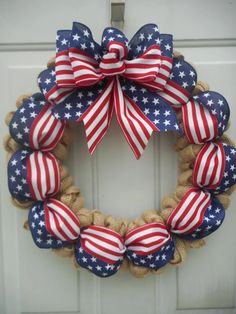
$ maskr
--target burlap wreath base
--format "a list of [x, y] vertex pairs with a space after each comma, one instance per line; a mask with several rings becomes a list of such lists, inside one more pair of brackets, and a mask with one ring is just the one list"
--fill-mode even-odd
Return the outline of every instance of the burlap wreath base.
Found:
[[[93, 225], [106, 227], [119, 233], [122, 237], [129, 231], [139, 226], [154, 222], [160, 222], [165, 224], [169, 216], [176, 207], [192, 184], [191, 183], [193, 167], [196, 157], [203, 145], [190, 144], [186, 136], [180, 137], [176, 135], [176, 142], [175, 149], [178, 155], [180, 163], [179, 166], [180, 173], [177, 182], [176, 190], [171, 194], [164, 197], [161, 203], [160, 209], [149, 210], [144, 212], [140, 217], [132, 221], [120, 218], [116, 218], [108, 214], [104, 214], [100, 210], [96, 209], [91, 210], [84, 207], [84, 201], [81, 195], [79, 187], [75, 185], [73, 178], [69, 173], [69, 170], [61, 163], [68, 158], [69, 152], [69, 148], [72, 143], [73, 136], [73, 128], [71, 124], [67, 124], [64, 134], [52, 152], [58, 160], [60, 164], [60, 172], [61, 180], [60, 191], [55, 197], [70, 208], [78, 217], [80, 222], [81, 228]], [[205, 245], [205, 240], [185, 240], [178, 237], [176, 239], [174, 254], [170, 262], [171, 265], [177, 266], [183, 263], [186, 258], [188, 249], [191, 248], [199, 248]], [[126, 258], [125, 258], [119, 271], [127, 270], [136, 277], [143, 277], [149, 273], [158, 274], [164, 270], [166, 266], [156, 270], [135, 265]], [[53, 249], [53, 252], [58, 255], [70, 259], [76, 269], [83, 269], [76, 263], [74, 245], [68, 247], [59, 249]], [[4, 141], [4, 145], [8, 159], [21, 147], [10, 135], [7, 135]], [[228, 191], [215, 196], [221, 202], [225, 209], [229, 207], [230, 201], [230, 194], [234, 191], [232, 187]], [[29, 209], [32, 205], [34, 201], [20, 201], [12, 197], [12, 203], [17, 207], [23, 209]], [[209, 90], [208, 84], [198, 81], [194, 91], [194, 95]], [[31, 95], [28, 94], [18, 97], [16, 104], [17, 109], [21, 106], [23, 100]], [[225, 134], [218, 140], [231, 145], [233, 144], [230, 138]], [[14, 111], [8, 113], [5, 120], [8, 126], [14, 114]], [[183, 56], [175, 51], [174, 56], [183, 60]], [[48, 67], [54, 65], [55, 59], [48, 61]], [[24, 229], [29, 230], [28, 222], [24, 223]]]

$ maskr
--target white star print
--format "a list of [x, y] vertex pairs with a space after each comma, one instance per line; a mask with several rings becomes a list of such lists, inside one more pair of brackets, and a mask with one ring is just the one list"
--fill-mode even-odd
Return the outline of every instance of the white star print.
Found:
[[78, 41], [80, 37], [77, 33], [75, 35], [71, 35], [73, 36], [73, 40], [76, 41]]

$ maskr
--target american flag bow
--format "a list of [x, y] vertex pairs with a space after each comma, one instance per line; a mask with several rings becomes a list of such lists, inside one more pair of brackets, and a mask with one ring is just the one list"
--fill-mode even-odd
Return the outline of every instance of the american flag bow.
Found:
[[44, 202], [36, 202], [32, 207], [29, 212], [28, 218], [28, 222], [32, 237], [36, 245], [40, 248], [52, 249], [56, 249], [64, 247], [69, 246], [79, 237], [80, 233], [80, 225], [79, 221], [77, 217], [71, 209], [61, 202], [55, 199], [51, 198]]
[[73, 23], [73, 30], [58, 31], [56, 44], [57, 48], [55, 67], [51, 67], [41, 73], [38, 79], [39, 86], [48, 101], [55, 105], [52, 111], [57, 119], [77, 121], [83, 121], [85, 129], [89, 151], [91, 155], [108, 130], [114, 111], [126, 139], [135, 154], [136, 158], [140, 157], [151, 136], [152, 132], [173, 131], [182, 132], [173, 108], [178, 108], [187, 102], [193, 90], [197, 77], [195, 70], [183, 60], [172, 59], [172, 36], [159, 33], [158, 27], [154, 24], [148, 24], [139, 29], [130, 42], [121, 31], [112, 27], [104, 29], [101, 45], [94, 41], [90, 28], [80, 23]]
[[82, 229], [80, 237], [77, 241], [75, 251], [76, 260], [80, 266], [87, 269], [92, 272], [98, 276], [103, 277], [108, 277], [116, 273], [119, 269], [123, 261], [125, 249], [124, 243], [122, 238], [120, 234], [116, 232], [105, 227], [99, 226], [90, 226], [90, 227]]
[[53, 105], [45, 101], [44, 95], [40, 93], [36, 93], [27, 99], [24, 99], [22, 104], [17, 110], [14, 114], [9, 126], [10, 133], [14, 140], [23, 146], [28, 147], [34, 150], [51, 151], [55, 147], [62, 136], [65, 128], [65, 122], [55, 118], [51, 111]]
[[51, 197], [57, 194], [59, 190], [60, 186], [60, 174], [59, 165], [57, 160], [54, 155], [49, 152], [33, 151], [29, 149], [20, 149], [13, 154], [8, 163], [8, 184], [9, 190], [12, 196], [20, 200], [28, 200], [43, 201], [47, 198]]
[[199, 144], [206, 142], [221, 136], [225, 130], [227, 126], [230, 115], [230, 110], [227, 102], [225, 98], [220, 94], [216, 92], [212, 91], [204, 92], [192, 97], [186, 104], [182, 106], [183, 120], [183, 124], [185, 133], [190, 143], [194, 143]]
[[169, 232], [166, 227], [163, 223], [157, 223], [153, 223], [145, 224], [144, 226], [138, 227], [134, 229], [127, 233], [125, 239], [126, 251], [126, 255], [128, 259], [132, 261], [134, 265], [141, 266], [155, 270], [159, 269], [169, 263], [173, 256], [174, 252], [175, 245], [173, 240]]

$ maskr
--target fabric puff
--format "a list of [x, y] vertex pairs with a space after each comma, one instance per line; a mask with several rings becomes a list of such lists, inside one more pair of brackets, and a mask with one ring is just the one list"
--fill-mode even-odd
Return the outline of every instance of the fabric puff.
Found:
[[203, 221], [202, 222], [199, 227], [198, 226], [195, 230], [188, 234], [184, 234], [178, 235], [182, 238], [188, 240], [194, 240], [201, 239], [211, 234], [217, 230], [220, 227], [224, 220], [225, 216], [225, 210], [223, 206], [217, 198], [213, 197], [212, 198], [211, 203], [207, 208], [204, 213]]
[[8, 163], [8, 184], [9, 190], [12, 196], [18, 199], [23, 201], [30, 200], [37, 200], [41, 201], [58, 193], [60, 185], [60, 171], [58, 162], [56, 158], [51, 153], [47, 152], [43, 153], [40, 151], [33, 151], [29, 149], [20, 149], [13, 154]]
[[185, 239], [200, 239], [212, 233], [217, 230], [224, 220], [225, 212], [223, 205], [214, 197], [212, 196], [210, 192], [204, 191], [197, 188], [190, 188], [181, 200], [175, 209], [173, 210], [166, 223], [167, 228], [171, 233], [179, 236]]
[[152, 223], [139, 227], [138, 227], [127, 233], [125, 238], [126, 252], [126, 257], [136, 265], [156, 270], [166, 265], [172, 259], [174, 252], [175, 244], [164, 224], [160, 223]]
[[207, 92], [203, 92], [197, 95], [190, 99], [188, 103], [182, 107], [183, 115], [183, 124], [186, 136], [187, 136], [190, 143], [200, 144], [210, 140], [215, 139], [221, 136], [225, 130], [227, 126], [230, 115], [230, 110], [227, 102], [225, 98], [220, 94], [214, 91], [209, 91]]
[[222, 193], [226, 191], [235, 184], [236, 184], [236, 148], [225, 143], [223, 143], [223, 147], [225, 155], [225, 166], [223, 176], [218, 186], [213, 190], [212, 191], [213, 194], [217, 194]]
[[131, 250], [127, 250], [126, 252], [126, 256], [134, 265], [149, 268], [154, 270], [158, 270], [159, 268], [163, 267], [168, 263], [169, 263], [173, 256], [175, 248], [175, 244], [173, 239], [171, 239], [167, 244], [161, 247], [161, 249], [151, 254], [145, 255], [136, 254], [136, 253]]
[[32, 207], [29, 212], [28, 219], [29, 227], [34, 241], [36, 245], [40, 248], [49, 248], [56, 249], [72, 245], [73, 242], [79, 237], [80, 233], [80, 225], [79, 221], [77, 217], [70, 208], [65, 205], [61, 202], [55, 199], [50, 199], [45, 202], [36, 202]]
[[223, 177], [225, 168], [226, 158], [223, 144], [219, 142], [208, 142], [203, 145], [196, 158], [194, 165], [192, 177], [192, 182], [194, 187], [204, 188], [208, 190], [212, 190], [216, 189], [219, 185]]
[[8, 163], [8, 187], [10, 192], [12, 196], [18, 199], [23, 201], [26, 200], [32, 200], [33, 198], [31, 194], [29, 186], [27, 180], [27, 170], [26, 163], [28, 156], [33, 152], [30, 150], [26, 149], [24, 150], [19, 150], [14, 153], [10, 159]]
[[18, 108], [13, 117], [9, 125], [10, 133], [14, 140], [20, 144], [26, 147], [36, 150], [40, 149], [42, 151], [49, 151], [53, 149], [61, 138], [63, 134], [65, 126], [65, 122], [56, 119], [53, 115], [51, 111], [52, 105], [45, 101], [44, 96], [40, 93], [38, 93], [26, 99], [24, 99], [22, 105]]
[[28, 219], [29, 226], [34, 243], [40, 248], [51, 249], [56, 249], [64, 247], [71, 245], [71, 243], [67, 241], [63, 241], [49, 233], [45, 225], [45, 218], [44, 203], [42, 202], [38, 202], [33, 205], [29, 212]]
[[108, 277], [116, 273], [119, 269], [123, 261], [123, 256], [125, 248], [123, 241], [121, 237], [118, 233], [111, 230], [107, 228], [98, 226], [91, 226], [82, 230], [81, 231], [81, 237], [77, 241], [75, 247], [75, 255], [77, 263], [82, 267], [87, 269], [96, 275], [100, 277]]

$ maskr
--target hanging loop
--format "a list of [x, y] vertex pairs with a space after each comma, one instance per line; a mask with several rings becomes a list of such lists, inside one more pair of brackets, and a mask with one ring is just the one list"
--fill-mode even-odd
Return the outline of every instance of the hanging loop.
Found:
[[125, 4], [125, 0], [111, 0], [110, 3], [111, 13], [110, 11], [111, 21], [111, 26], [115, 27], [122, 30], [124, 26], [124, 20]]

